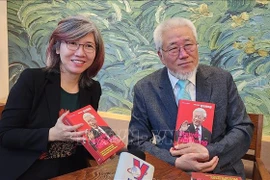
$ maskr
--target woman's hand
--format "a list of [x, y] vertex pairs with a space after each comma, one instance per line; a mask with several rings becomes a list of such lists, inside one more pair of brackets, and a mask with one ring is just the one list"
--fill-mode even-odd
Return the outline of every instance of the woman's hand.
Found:
[[78, 128], [83, 126], [83, 124], [81, 123], [73, 126], [65, 125], [63, 122], [64, 117], [70, 112], [68, 111], [64, 113], [58, 118], [58, 119], [54, 127], [51, 128], [50, 127], [48, 140], [51, 141], [74, 141], [81, 142], [86, 140], [83, 136], [85, 133], [85, 131], [81, 131], [77, 132], [76, 131]]

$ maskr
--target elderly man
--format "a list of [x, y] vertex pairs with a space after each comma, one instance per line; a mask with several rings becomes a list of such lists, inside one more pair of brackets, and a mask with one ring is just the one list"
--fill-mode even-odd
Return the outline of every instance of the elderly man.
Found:
[[116, 136], [116, 135], [112, 129], [108, 126], [99, 126], [96, 119], [93, 115], [89, 113], [85, 113], [83, 116], [83, 118], [91, 127], [91, 129], [87, 131], [87, 136], [91, 145], [95, 150], [104, 148], [106, 146], [110, 144], [114, 138], [112, 137]]
[[185, 142], [188, 138], [188, 142], [194, 142], [199, 143], [205, 146], [208, 144], [211, 139], [211, 133], [208, 129], [203, 126], [203, 122], [204, 122], [207, 116], [207, 113], [205, 109], [201, 108], [196, 108], [192, 113], [192, 123], [190, 123], [186, 120], [181, 124], [178, 130], [178, 131], [175, 132], [175, 140], [179, 141], [178, 142], [178, 143]]
[[[248, 116], [244, 105], [239, 95], [231, 74], [219, 68], [203, 65], [199, 65], [199, 56], [196, 29], [192, 22], [183, 18], [173, 18], [165, 21], [158, 25], [154, 32], [154, 39], [158, 55], [165, 67], [149, 75], [138, 82], [134, 88], [134, 97], [132, 115], [129, 127], [129, 141], [128, 148], [146, 151], [167, 162], [185, 171], [197, 171], [240, 176], [245, 179], [243, 163], [241, 159], [248, 149], [253, 131], [253, 125]], [[206, 147], [198, 143], [193, 143], [181, 144], [173, 147], [174, 131], [176, 124], [178, 95], [182, 88], [186, 91], [190, 99], [195, 101], [210, 102], [216, 104], [211, 141]], [[156, 144], [152, 143], [153, 135], [155, 136]], [[183, 87], [177, 84], [185, 84]]]

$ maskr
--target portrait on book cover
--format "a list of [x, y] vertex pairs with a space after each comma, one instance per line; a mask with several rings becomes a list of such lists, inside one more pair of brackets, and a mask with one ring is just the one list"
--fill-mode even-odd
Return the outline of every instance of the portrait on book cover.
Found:
[[90, 145], [96, 150], [99, 150], [104, 148], [108, 146], [112, 143], [117, 144], [120, 140], [109, 126], [103, 125], [98, 124], [98, 122], [96, 118], [93, 114], [87, 112], [83, 114], [83, 118], [91, 127], [92, 128], [87, 131], [87, 137], [89, 140]]
[[211, 140], [211, 131], [213, 131], [206, 126], [207, 122], [207, 116], [208, 116], [207, 112], [204, 108], [198, 107], [199, 108], [195, 108], [191, 113], [190, 111], [190, 118], [186, 119], [183, 119], [183, 120], [178, 128], [175, 133], [175, 144], [192, 142], [199, 143], [205, 146], [208, 145]]

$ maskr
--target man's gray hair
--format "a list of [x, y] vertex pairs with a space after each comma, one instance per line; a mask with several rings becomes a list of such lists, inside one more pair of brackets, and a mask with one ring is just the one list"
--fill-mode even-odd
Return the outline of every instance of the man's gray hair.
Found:
[[193, 113], [196, 112], [201, 112], [202, 113], [204, 118], [206, 118], [207, 114], [206, 110], [202, 108], [196, 108], [193, 112]]
[[193, 23], [189, 20], [184, 18], [179, 17], [175, 17], [175, 18], [168, 19], [159, 24], [154, 31], [154, 35], [153, 33], [155, 45], [156, 47], [156, 49], [158, 52], [161, 48], [163, 43], [162, 40], [163, 33], [166, 31], [169, 31], [174, 28], [182, 27], [186, 26], [190, 28], [197, 42], [197, 35], [196, 28]]

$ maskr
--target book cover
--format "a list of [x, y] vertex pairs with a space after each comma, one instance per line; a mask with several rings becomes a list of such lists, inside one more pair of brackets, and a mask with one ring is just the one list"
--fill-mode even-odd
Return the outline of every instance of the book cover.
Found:
[[98, 114], [92, 106], [88, 105], [80, 109], [68, 114], [64, 119], [64, 123], [70, 125], [74, 125], [78, 124], [83, 123], [82, 127], [78, 128], [78, 131], [85, 131], [85, 135], [83, 136], [87, 139], [84, 143], [83, 141], [82, 144], [94, 158], [98, 164], [101, 164], [125, 146], [125, 145], [122, 141], [108, 125]]
[[242, 180], [242, 178], [241, 177], [233, 176], [224, 175], [216, 174], [203, 173], [199, 172], [192, 172], [191, 175], [191, 180]]
[[139, 158], [127, 152], [121, 152], [116, 171], [114, 178], [114, 180], [124, 180], [122, 179], [129, 180], [152, 180], [153, 178], [154, 170], [154, 166]]
[[179, 143], [184, 143], [193, 142], [202, 144], [203, 146], [207, 146], [209, 142], [210, 144], [212, 131], [212, 130], [215, 106], [215, 104], [211, 103], [194, 101], [186, 100], [180, 100], [178, 106], [178, 112], [175, 132], [174, 139], [174, 145], [181, 144]]

